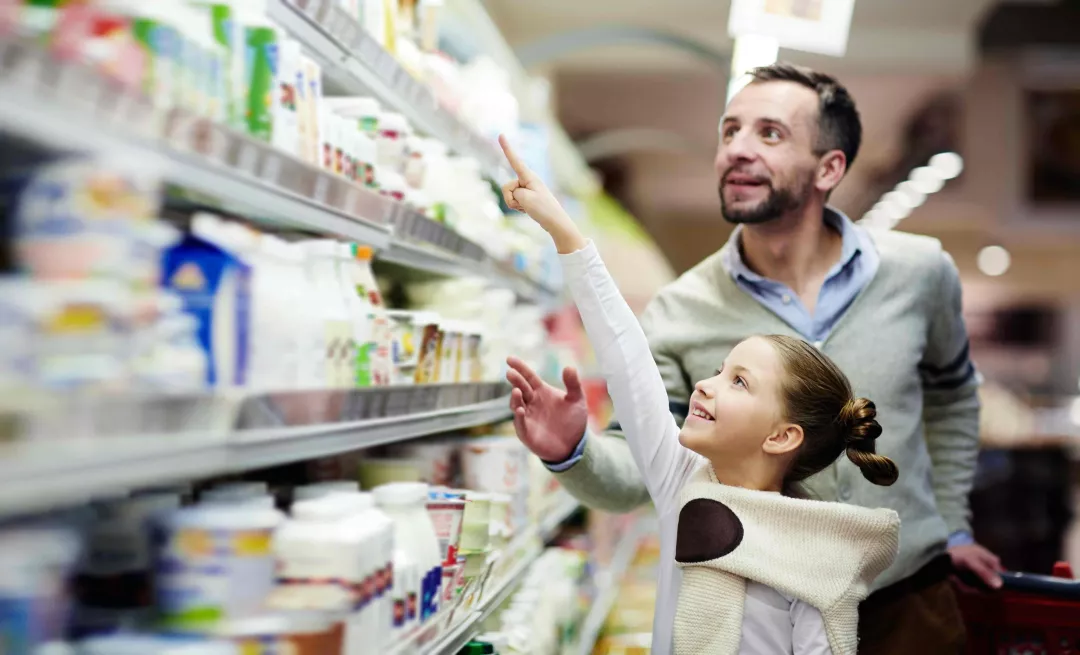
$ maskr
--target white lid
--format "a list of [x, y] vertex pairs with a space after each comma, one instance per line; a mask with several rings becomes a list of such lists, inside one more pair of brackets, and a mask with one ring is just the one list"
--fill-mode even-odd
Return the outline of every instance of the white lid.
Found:
[[379, 130], [393, 131], [405, 133], [411, 133], [412, 131], [407, 119], [401, 113], [391, 112], [382, 112], [379, 116]]
[[333, 494], [294, 503], [291, 509], [292, 516], [298, 520], [306, 522], [335, 522], [347, 517], [350, 513], [349, 507], [340, 501], [338, 496]]
[[334, 618], [331, 613], [310, 611], [283, 611], [230, 620], [223, 623], [217, 631], [220, 635], [233, 638], [267, 636], [287, 634], [315, 634], [329, 631], [333, 626]]
[[339, 242], [331, 239], [319, 239], [301, 242], [304, 251], [311, 257], [325, 257], [330, 258], [337, 257]]
[[414, 313], [413, 318], [414, 324], [418, 326], [434, 325], [438, 326], [440, 322], [440, 316], [437, 312], [427, 311], [418, 311]]
[[287, 259], [288, 255], [285, 251], [291, 247], [287, 242], [280, 238], [273, 235], [266, 234], [262, 234], [259, 240], [259, 248], [262, 253], [267, 256], [279, 259]]
[[511, 495], [503, 493], [489, 493], [489, 499], [491, 503], [502, 504], [508, 504], [512, 503], [513, 499]]
[[77, 652], [81, 655], [234, 655], [238, 652], [236, 646], [228, 642], [203, 639], [197, 637], [183, 638], [172, 636], [168, 637], [146, 634], [118, 634], [88, 638], [80, 642]]
[[351, 261], [355, 260], [353, 253], [353, 244], [345, 242], [338, 245], [337, 254], [339, 258]]
[[195, 528], [231, 531], [270, 529], [277, 528], [284, 516], [276, 510], [259, 507], [241, 505], [211, 504], [181, 509], [168, 515], [165, 519], [167, 525], [178, 528]]
[[468, 490], [465, 497], [467, 501], [479, 503], [491, 503], [491, 495], [486, 493]]
[[423, 483], [402, 483], [385, 484], [375, 488], [372, 493], [375, 501], [380, 507], [420, 504], [426, 502], [428, 495], [428, 485]]
[[342, 493], [359, 492], [359, 486], [356, 481], [346, 480], [336, 480], [334, 481], [327, 481], [300, 486], [294, 488], [293, 493], [294, 502], [324, 497], [332, 493]]

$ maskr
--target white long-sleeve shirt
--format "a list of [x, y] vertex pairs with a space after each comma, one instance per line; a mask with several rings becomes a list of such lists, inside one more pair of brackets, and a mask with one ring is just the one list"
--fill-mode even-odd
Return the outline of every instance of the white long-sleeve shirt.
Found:
[[[661, 548], [652, 651], [656, 655], [668, 655], [672, 650], [673, 626], [682, 574], [674, 562], [679, 513], [679, 493], [694, 472], [708, 461], [678, 443], [679, 428], [669, 410], [667, 391], [649, 349], [648, 342], [634, 314], [621, 295], [592, 243], [584, 249], [561, 257], [565, 277], [606, 380], [611, 398], [631, 451], [659, 515]], [[748, 580], [744, 609], [740, 655], [831, 655], [822, 617], [816, 608], [761, 584]]]

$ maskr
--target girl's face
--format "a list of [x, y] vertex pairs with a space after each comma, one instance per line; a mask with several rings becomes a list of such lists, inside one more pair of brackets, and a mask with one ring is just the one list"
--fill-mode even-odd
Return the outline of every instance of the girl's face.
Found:
[[784, 373], [779, 356], [771, 345], [763, 339], [751, 337], [737, 345], [730, 353], [715, 376], [697, 383], [690, 400], [690, 411], [679, 435], [681, 444], [714, 462], [725, 461], [734, 465], [760, 453], [767, 438], [784, 428], [781, 394], [781, 383]]

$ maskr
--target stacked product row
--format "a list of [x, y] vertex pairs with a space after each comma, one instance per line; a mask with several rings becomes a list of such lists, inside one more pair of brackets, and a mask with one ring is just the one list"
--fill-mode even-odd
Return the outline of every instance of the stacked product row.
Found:
[[[0, 531], [0, 604], [17, 609], [0, 617], [0, 625], [15, 653], [31, 653], [48, 643], [59, 654], [65, 642], [81, 653], [258, 653], [290, 652], [317, 655], [385, 653], [434, 621], [449, 623], [457, 613], [471, 610], [488, 582], [499, 553], [509, 552], [510, 536], [552, 505], [550, 475], [537, 471], [514, 480], [492, 473], [529, 465], [523, 451], [491, 440], [456, 439], [452, 450], [462, 472], [440, 469], [443, 479], [467, 478], [491, 489], [515, 488], [533, 500], [523, 508], [514, 494], [455, 489], [418, 482], [384, 482], [363, 493], [355, 480], [339, 479], [273, 489], [258, 481], [221, 483], [202, 490], [194, 504], [190, 488], [147, 491], [14, 525]], [[516, 609], [541, 611], [537, 586], [550, 575], [536, 577]], [[544, 593], [543, 611], [559, 613], [564, 602], [549, 599]], [[74, 579], [74, 598], [65, 595], [67, 577]], [[428, 451], [445, 451], [446, 440], [429, 445]], [[382, 477], [428, 477], [403, 474], [399, 471]], [[373, 468], [362, 468], [361, 478], [373, 476]], [[290, 498], [288, 515], [277, 509]], [[425, 456], [433, 464], [442, 458]]]
[[497, 379], [512, 347], [528, 355], [530, 344], [511, 344], [515, 334], [542, 348], [544, 336], [540, 310], [517, 306], [513, 293], [477, 280], [458, 280], [409, 287], [411, 310], [388, 310], [372, 270], [373, 251], [367, 245], [324, 239], [290, 241], [205, 213], [194, 215], [183, 231], [156, 218], [161, 199], [160, 182], [150, 171], [136, 171], [99, 158], [61, 160], [8, 179], [4, 195], [11, 227], [12, 274], [2, 278], [6, 346], [0, 357], [0, 388], [20, 389], [173, 392], [219, 387], [271, 390], [368, 387], [381, 385], [479, 382]]
[[[267, 17], [266, 0], [165, 0], [150, 3], [127, 0], [19, 0], [10, 15], [16, 18], [14, 25], [0, 22], [0, 37], [6, 27], [26, 37], [45, 41], [61, 57], [88, 62], [103, 74], [146, 93], [163, 116], [170, 115], [172, 143], [201, 150], [218, 148], [199, 134], [199, 122], [178, 118], [168, 112], [178, 108], [184, 115], [223, 124], [273, 145], [277, 150], [404, 203], [483, 245], [497, 260], [524, 260], [530, 274], [543, 273], [541, 241], [504, 219], [497, 194], [485, 180], [476, 159], [450, 154], [444, 142], [418, 135], [403, 115], [388, 110], [371, 97], [332, 97], [324, 94], [320, 66], [301, 51], [301, 45]], [[364, 15], [379, 16], [416, 15], [411, 2], [385, 1], [385, 11], [371, 10]], [[391, 38], [397, 28], [372, 28], [392, 47], [411, 41]], [[514, 130], [517, 116], [507, 123], [492, 134]], [[412, 25], [415, 21], [403, 18], [396, 25]]]

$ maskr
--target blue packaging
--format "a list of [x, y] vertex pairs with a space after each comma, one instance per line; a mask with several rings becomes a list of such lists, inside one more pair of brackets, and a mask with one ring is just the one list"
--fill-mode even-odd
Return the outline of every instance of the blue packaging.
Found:
[[250, 326], [251, 299], [250, 292], [251, 268], [229, 252], [210, 242], [193, 235], [187, 235], [184, 239], [164, 253], [162, 271], [163, 286], [181, 296], [184, 303], [184, 310], [198, 320], [197, 337], [209, 363], [207, 370], [207, 383], [212, 386], [241, 386], [246, 383], [248, 367], [247, 355]]

